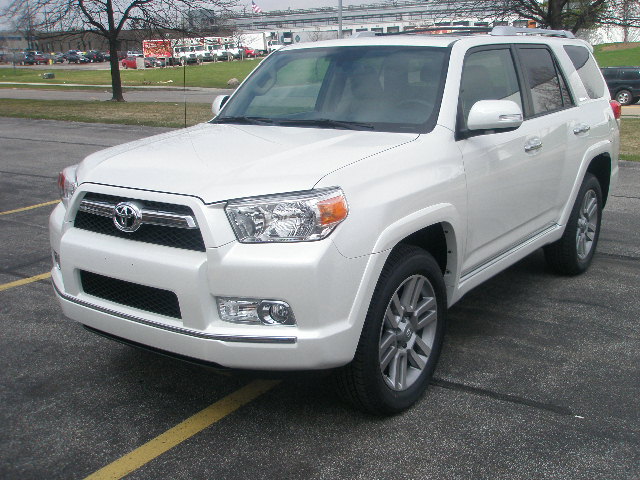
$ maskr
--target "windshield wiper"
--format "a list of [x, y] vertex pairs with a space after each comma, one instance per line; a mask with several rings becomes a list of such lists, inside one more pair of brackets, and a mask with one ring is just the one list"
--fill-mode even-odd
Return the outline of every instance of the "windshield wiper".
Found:
[[223, 117], [212, 120], [212, 123], [240, 123], [244, 124], [265, 125], [273, 125], [277, 123], [272, 119], [264, 117], [240, 116], [232, 116], [230, 117]]
[[353, 130], [374, 130], [374, 125], [368, 123], [364, 123], [326, 119], [279, 119], [278, 123], [282, 125], [318, 126], [320, 127], [337, 128], [341, 128]]

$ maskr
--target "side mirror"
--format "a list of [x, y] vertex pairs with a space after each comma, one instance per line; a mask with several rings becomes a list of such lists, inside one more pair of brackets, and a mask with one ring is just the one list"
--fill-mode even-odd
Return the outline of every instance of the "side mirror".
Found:
[[214, 100], [212, 104], [212, 111], [215, 117], [216, 116], [217, 116], [229, 97], [229, 95], [218, 95]]
[[475, 130], [497, 130], [515, 128], [519, 127], [523, 121], [523, 114], [521, 109], [515, 102], [508, 100], [482, 100], [475, 103], [472, 107], [469, 113], [467, 123], [467, 129], [472, 131]]

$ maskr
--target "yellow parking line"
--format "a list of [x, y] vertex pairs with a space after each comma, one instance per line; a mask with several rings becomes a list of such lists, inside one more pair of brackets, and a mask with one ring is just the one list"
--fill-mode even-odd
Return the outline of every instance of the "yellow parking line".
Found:
[[250, 383], [204, 409], [126, 455], [88, 476], [85, 480], [119, 479], [137, 469], [228, 415], [274, 387], [279, 381], [256, 380]]
[[49, 272], [27, 278], [3, 284], [0, 284], [0, 291], [8, 290], [8, 289], [24, 285], [49, 278], [52, 274]]
[[7, 211], [1, 212], [0, 211], [0, 216], [5, 215], [16, 213], [33, 209], [37, 208], [51, 205], [56, 204], [60, 202], [60, 200], [53, 200], [55, 201], [51, 201], [38, 204]]

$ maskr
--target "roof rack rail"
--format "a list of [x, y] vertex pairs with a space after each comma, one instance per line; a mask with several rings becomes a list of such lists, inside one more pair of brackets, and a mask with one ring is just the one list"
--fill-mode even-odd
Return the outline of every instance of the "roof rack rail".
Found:
[[538, 35], [569, 38], [576, 38], [572, 32], [565, 30], [554, 30], [534, 28], [530, 28], [506, 26], [496, 26], [491, 30], [490, 34], [494, 36], [532, 35]]
[[441, 32], [446, 31], [449, 33], [459, 35], [461, 34], [488, 33], [492, 31], [492, 28], [488, 27], [474, 26], [455, 26], [441, 25], [443, 26], [438, 26], [423, 28], [408, 29], [403, 31], [386, 33], [376, 33], [380, 36], [389, 36], [416, 33]]

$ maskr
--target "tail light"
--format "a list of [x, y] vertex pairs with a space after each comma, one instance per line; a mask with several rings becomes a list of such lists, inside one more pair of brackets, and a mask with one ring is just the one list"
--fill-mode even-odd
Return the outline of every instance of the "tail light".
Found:
[[615, 119], [618, 120], [621, 118], [622, 107], [620, 103], [615, 100], [610, 100], [610, 103], [614, 116]]

